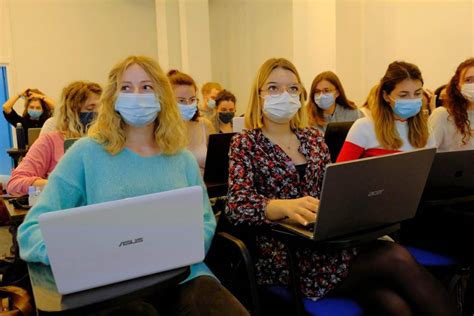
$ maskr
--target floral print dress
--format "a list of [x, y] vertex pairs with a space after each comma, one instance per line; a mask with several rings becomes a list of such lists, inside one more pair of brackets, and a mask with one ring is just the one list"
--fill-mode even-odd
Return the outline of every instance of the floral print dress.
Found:
[[[299, 152], [307, 159], [307, 165], [304, 178], [301, 179], [295, 166], [289, 156], [277, 145], [273, 143], [258, 129], [245, 131], [233, 137], [230, 150], [228, 202], [226, 208], [225, 213], [230, 222], [236, 225], [256, 226], [273, 225], [265, 216], [265, 208], [271, 199], [292, 199], [308, 196], [319, 198], [325, 167], [330, 161], [330, 155], [321, 133], [315, 129], [309, 128], [294, 131], [300, 142]], [[352, 248], [330, 252], [322, 252], [307, 248], [299, 248], [297, 252], [298, 275], [301, 291], [307, 297], [314, 299], [320, 298], [337, 285], [347, 275], [350, 263], [356, 253], [356, 249]], [[283, 243], [270, 236], [256, 235], [256, 271], [259, 284], [280, 284], [287, 285], [289, 281], [289, 271], [288, 252]]]

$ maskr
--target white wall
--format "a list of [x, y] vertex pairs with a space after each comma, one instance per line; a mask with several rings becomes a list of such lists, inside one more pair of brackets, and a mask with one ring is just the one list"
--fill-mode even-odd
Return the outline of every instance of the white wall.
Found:
[[248, 103], [251, 84], [260, 65], [270, 57], [283, 57], [293, 60], [293, 29], [292, 0], [209, 0], [210, 20], [212, 76], [209, 80], [217, 81], [237, 96], [237, 113], [244, 113]]
[[324, 70], [336, 71], [343, 83], [348, 96], [359, 104], [363, 103], [370, 89], [383, 75], [389, 63], [395, 60], [403, 60], [417, 64], [423, 73], [426, 87], [433, 90], [450, 79], [457, 65], [465, 59], [474, 55], [474, 0], [284, 0], [276, 1], [264, 0], [210, 0], [211, 52], [213, 71], [213, 79], [221, 82], [239, 97], [238, 112], [245, 112], [249, 88], [258, 67], [268, 57], [287, 57], [295, 63], [308, 90], [314, 76]]
[[38, 88], [58, 101], [62, 88], [70, 82], [76, 80], [89, 80], [104, 84], [109, 71], [114, 64], [128, 55], [141, 54], [157, 57], [157, 50], [154, 0], [10, 0], [11, 43], [11, 73], [10, 92], [15, 93], [30, 86]]
[[325, 70], [333, 70], [340, 76], [349, 97], [359, 103], [363, 102], [369, 90], [380, 78], [391, 61], [399, 59], [418, 64], [423, 73], [427, 87], [433, 89], [450, 79], [456, 66], [467, 57], [474, 55], [474, 0], [231, 0], [0, 0], [0, 62], [10, 62], [10, 87], [13, 92], [29, 87], [38, 87], [57, 99], [63, 86], [72, 80], [87, 79], [104, 83], [108, 71], [115, 62], [129, 54], [144, 54], [157, 57], [165, 70], [178, 68], [192, 75], [200, 85], [207, 81], [218, 81], [238, 97], [238, 113], [244, 112], [248, 101], [249, 89], [258, 67], [269, 57], [286, 57], [295, 63], [307, 88], [316, 74]]

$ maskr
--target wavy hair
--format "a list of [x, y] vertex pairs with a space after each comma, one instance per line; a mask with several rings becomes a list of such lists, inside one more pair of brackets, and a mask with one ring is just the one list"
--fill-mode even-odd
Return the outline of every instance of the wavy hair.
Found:
[[82, 106], [92, 94], [96, 94], [99, 98], [103, 90], [99, 84], [92, 82], [80, 81], [76, 81], [71, 83], [62, 90], [61, 100], [61, 104], [56, 116], [56, 129], [63, 134], [65, 138], [78, 138], [86, 135], [85, 128], [80, 121], [79, 114]]
[[467, 144], [473, 135], [473, 131], [471, 128], [471, 123], [468, 116], [467, 110], [470, 104], [470, 103], [462, 94], [460, 90], [460, 81], [469, 67], [474, 67], [474, 58], [469, 58], [463, 62], [458, 66], [454, 75], [449, 82], [446, 88], [446, 92], [447, 96], [445, 105], [450, 115], [454, 120], [456, 128], [462, 135], [462, 141], [463, 145]]
[[126, 134], [125, 130], [126, 124], [120, 115], [115, 110], [115, 103], [119, 93], [121, 80], [125, 71], [131, 66], [135, 64], [139, 66], [147, 73], [151, 80], [154, 88], [154, 92], [161, 105], [161, 110], [158, 114], [154, 124], [154, 137], [156, 143], [164, 155], [172, 155], [185, 148], [187, 143], [187, 138], [185, 126], [180, 113], [170, 84], [166, 75], [162, 70], [158, 63], [152, 58], [144, 56], [129, 56], [114, 66], [110, 72], [108, 77], [108, 81], [101, 99], [101, 106], [96, 120], [89, 130], [89, 136], [104, 146], [105, 149], [112, 154], [116, 154], [125, 148]]
[[[197, 97], [198, 88], [193, 78], [190, 76], [178, 70], [174, 69], [171, 69], [167, 74], [168, 79], [170, 82], [172, 86], [190, 86], [194, 88], [196, 96]], [[197, 121], [200, 115], [199, 107], [198, 106], [194, 115], [191, 119], [191, 121]]]
[[354, 102], [348, 99], [346, 95], [342, 84], [339, 78], [334, 72], [330, 71], [326, 71], [317, 75], [313, 80], [310, 91], [307, 106], [309, 121], [310, 124], [316, 124], [320, 126], [325, 126], [327, 123], [324, 117], [324, 110], [318, 107], [314, 101], [314, 96], [316, 91], [316, 87], [321, 81], [325, 80], [329, 82], [336, 87], [337, 91], [339, 92], [339, 96], [335, 99], [335, 103], [340, 105], [345, 108], [353, 110], [358, 109]]
[[[384, 98], [384, 92], [388, 95], [394, 90], [397, 84], [407, 79], [418, 80], [423, 84], [423, 79], [419, 68], [413, 64], [401, 61], [395, 61], [390, 64], [384, 76], [380, 81], [377, 90], [373, 106], [369, 105], [372, 113], [375, 129], [375, 133], [378, 140], [383, 147], [387, 149], [396, 150], [402, 146], [403, 142], [396, 128], [394, 114], [391, 106]], [[416, 148], [423, 148], [428, 143], [429, 133], [427, 119], [421, 110], [417, 115], [408, 118], [408, 127], [409, 125], [408, 139], [411, 145]]]
[[[262, 64], [257, 73], [251, 88], [249, 102], [245, 116], [245, 126], [249, 129], [255, 129], [264, 127], [263, 120], [263, 105], [264, 101], [260, 94], [263, 85], [270, 75], [273, 70], [277, 68], [280, 68], [288, 70], [295, 74], [298, 83], [302, 85], [300, 77], [294, 65], [288, 60], [284, 58], [270, 58]], [[290, 128], [295, 129], [307, 127], [307, 116], [304, 104], [306, 94], [303, 87], [303, 91], [300, 96], [301, 107], [296, 114], [290, 121]]]
[[25, 118], [30, 118], [30, 116], [28, 112], [28, 107], [31, 102], [36, 101], [40, 102], [43, 111], [39, 119], [40, 121], [44, 121], [53, 115], [51, 110], [47, 104], [43, 99], [35, 97], [31, 98], [29, 97], [29, 93], [32, 92], [45, 96], [43, 92], [38, 89], [28, 89], [27, 92], [27, 96], [25, 101], [24, 108], [22, 115]]

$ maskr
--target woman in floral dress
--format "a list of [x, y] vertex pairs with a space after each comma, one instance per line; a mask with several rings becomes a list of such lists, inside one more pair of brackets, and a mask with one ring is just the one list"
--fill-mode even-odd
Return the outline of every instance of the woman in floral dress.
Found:
[[[317, 213], [321, 188], [325, 167], [330, 161], [329, 151], [320, 132], [307, 126], [306, 111], [301, 107], [304, 102], [304, 89], [297, 71], [293, 64], [287, 60], [274, 58], [266, 61], [261, 67], [252, 86], [250, 100], [246, 115], [246, 131], [234, 137], [231, 146], [230, 155], [228, 203], [225, 212], [229, 221], [236, 226], [259, 227], [272, 226], [272, 222], [286, 218], [291, 221], [304, 225], [315, 221]], [[454, 307], [446, 292], [438, 282], [412, 258], [404, 248], [395, 243], [383, 241], [378, 241], [357, 249], [353, 248], [323, 252], [301, 246], [297, 251], [297, 276], [302, 294], [316, 300], [330, 293], [337, 295], [351, 296], [359, 300], [369, 312], [387, 315], [454, 315]], [[255, 267], [259, 284], [289, 284], [288, 252], [285, 246], [276, 237], [257, 235], [255, 243], [256, 249]]]

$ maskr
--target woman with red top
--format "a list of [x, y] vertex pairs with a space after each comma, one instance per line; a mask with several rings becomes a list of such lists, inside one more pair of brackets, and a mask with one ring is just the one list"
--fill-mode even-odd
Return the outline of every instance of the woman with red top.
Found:
[[[272, 227], [273, 222], [286, 218], [296, 223], [305, 224], [316, 220], [323, 175], [326, 165], [330, 162], [329, 152], [321, 133], [315, 129], [307, 127], [306, 109], [302, 107], [304, 103], [303, 87], [297, 71], [292, 63], [285, 59], [272, 59], [266, 61], [261, 67], [252, 86], [249, 105], [245, 116], [247, 129], [233, 138], [230, 149], [228, 202], [225, 213], [229, 221], [236, 226]], [[404, 248], [394, 243], [383, 241], [377, 241], [364, 247], [329, 251], [323, 251], [302, 247], [297, 250], [298, 279], [300, 288], [305, 296], [316, 300], [328, 294], [356, 297], [371, 312], [378, 315], [411, 315], [417, 313], [427, 315], [454, 315], [454, 307], [449, 300], [448, 295], [431, 275], [418, 265]], [[275, 237], [264, 235], [257, 235], [255, 240], [256, 254], [255, 266], [259, 284], [289, 284], [288, 252], [284, 244]]]
[[435, 141], [429, 134], [427, 118], [420, 110], [422, 106], [423, 86], [423, 80], [420, 71], [416, 65], [405, 62], [397, 61], [390, 64], [377, 89], [374, 104], [369, 104], [372, 115], [357, 120], [350, 129], [343, 146], [336, 161], [338, 162], [352, 160], [360, 158], [375, 156], [427, 147], [435, 147]]

